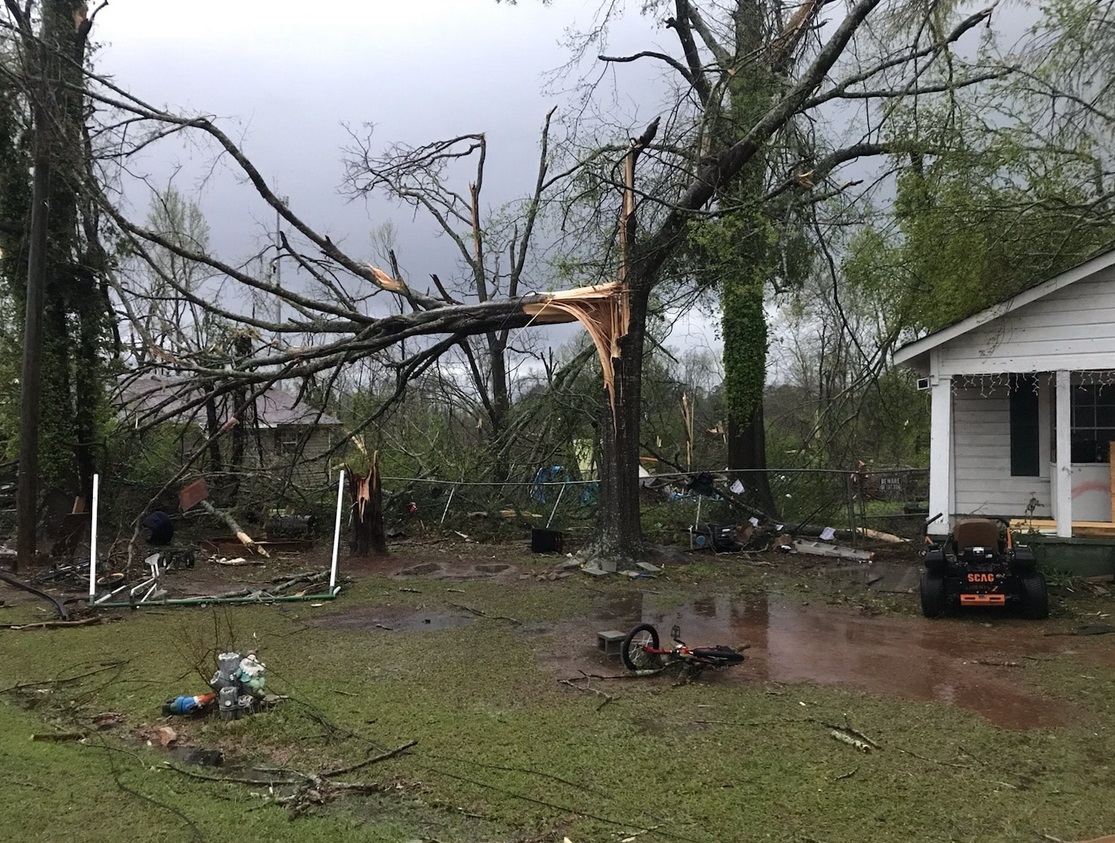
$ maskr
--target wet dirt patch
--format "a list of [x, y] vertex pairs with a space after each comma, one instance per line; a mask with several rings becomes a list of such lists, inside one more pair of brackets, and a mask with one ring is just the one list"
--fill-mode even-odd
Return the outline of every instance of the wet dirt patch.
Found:
[[311, 621], [312, 625], [330, 629], [358, 630], [377, 629], [388, 631], [429, 631], [451, 629], [465, 626], [476, 620], [475, 616], [463, 612], [441, 611], [413, 611], [394, 608], [367, 606], [359, 606], [348, 611], [317, 618]]
[[692, 646], [749, 645], [745, 664], [715, 673], [706, 673], [702, 680], [720, 683], [818, 684], [852, 688], [877, 696], [939, 702], [976, 712], [1003, 729], [1024, 729], [1068, 725], [1081, 715], [1070, 701], [1050, 698], [1026, 682], [1025, 671], [1035, 660], [1075, 654], [1091, 642], [1079, 637], [1048, 636], [1048, 625], [995, 616], [976, 616], [932, 621], [918, 617], [876, 616], [788, 601], [775, 597], [743, 602], [722, 595], [668, 607], [655, 595], [644, 592], [613, 601], [601, 616], [571, 624], [559, 638], [585, 641], [585, 648], [568, 656], [546, 659], [566, 676], [584, 672], [610, 674], [624, 672], [619, 658], [606, 656], [596, 648], [596, 632], [608, 629], [626, 630], [640, 622], [655, 624], [665, 644], [674, 625], [679, 625], [682, 639]]
[[441, 564], [431, 562], [412, 566], [398, 571], [397, 576], [428, 576], [435, 573], [440, 573], [442, 568]]

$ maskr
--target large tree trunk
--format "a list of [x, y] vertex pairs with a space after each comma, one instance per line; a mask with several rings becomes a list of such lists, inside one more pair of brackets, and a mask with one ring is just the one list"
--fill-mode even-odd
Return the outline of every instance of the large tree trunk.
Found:
[[17, 514], [17, 566], [33, 564], [36, 551], [38, 485], [38, 433], [40, 420], [43, 310], [47, 260], [47, 231], [49, 210], [50, 154], [50, 141], [47, 129], [46, 109], [41, 106], [35, 107], [36, 137], [31, 232], [26, 290], [22, 369], [20, 387], [21, 394]]
[[486, 337], [491, 377], [491, 396], [490, 419], [491, 428], [488, 433], [489, 445], [493, 459], [494, 478], [502, 482], [509, 479], [510, 471], [506, 454], [506, 445], [504, 438], [506, 434], [507, 418], [510, 405], [510, 393], [506, 361], [506, 343], [497, 332], [489, 332]]
[[630, 319], [627, 333], [619, 342], [621, 357], [613, 359], [615, 397], [614, 404], [602, 425], [602, 447], [599, 517], [599, 538], [590, 551], [602, 570], [614, 571], [623, 564], [638, 561], [643, 547], [641, 525], [638, 469], [640, 440], [642, 370], [646, 321], [650, 284], [637, 277], [632, 279], [629, 301]]
[[[50, 447], [52, 479], [70, 487], [69, 492], [86, 493], [84, 478], [75, 477], [74, 464], [93, 437], [82, 425], [96, 410], [74, 386], [74, 379], [93, 378], [92, 370], [84, 366], [84, 345], [74, 353], [75, 340], [69, 329], [69, 306], [83, 301], [83, 283], [96, 284], [78, 263], [78, 204], [88, 172], [82, 129], [84, 117], [84, 56], [91, 24], [84, 6], [69, 0], [50, 0], [40, 5], [42, 18], [38, 39], [34, 37], [28, 4], [22, 16], [11, 3], [24, 55], [21, 69], [30, 103], [34, 135], [34, 167], [25, 309], [24, 352], [21, 381], [17, 555], [26, 564], [35, 556], [38, 496], [42, 472], [40, 444]], [[92, 466], [87, 460], [80, 473], [92, 476]], [[49, 416], [44, 419], [43, 404], [49, 407]]]
[[742, 426], [729, 419], [727, 448], [729, 472], [738, 471], [733, 477], [743, 483], [749, 501], [772, 517], [777, 515], [766, 469], [764, 408], [760, 402], [748, 424]]

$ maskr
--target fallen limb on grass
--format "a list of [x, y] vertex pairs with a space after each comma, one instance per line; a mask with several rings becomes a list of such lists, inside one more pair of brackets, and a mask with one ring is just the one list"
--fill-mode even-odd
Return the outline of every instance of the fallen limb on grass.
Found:
[[77, 620], [64, 620], [22, 623], [6, 623], [0, 624], [0, 628], [4, 628], [16, 631], [39, 629], [50, 629], [72, 627], [80, 627], [98, 624], [102, 622], [102, 618], [98, 616]]
[[572, 680], [559, 680], [561, 684], [565, 685], [579, 691], [592, 693], [603, 698], [597, 706], [596, 710], [598, 711], [606, 705], [614, 700], [615, 697], [601, 690], [587, 686], [576, 685]]
[[873, 749], [870, 744], [855, 737], [842, 730], [834, 728], [830, 730], [830, 734], [834, 739], [847, 744], [863, 752], [869, 752]]
[[[834, 732], [838, 732], [855, 740], [857, 744], [861, 743], [866, 745], [868, 750], [873, 749], [883, 749], [878, 743], [863, 733], [852, 727], [847, 722], [843, 725], [821, 721], [821, 725], [829, 729]], [[850, 742], [844, 739], [839, 737], [835, 738], [844, 742]]]
[[84, 732], [60, 732], [56, 733], [35, 733], [31, 735], [31, 740], [37, 742], [53, 742], [76, 741], [84, 740], [88, 735]]

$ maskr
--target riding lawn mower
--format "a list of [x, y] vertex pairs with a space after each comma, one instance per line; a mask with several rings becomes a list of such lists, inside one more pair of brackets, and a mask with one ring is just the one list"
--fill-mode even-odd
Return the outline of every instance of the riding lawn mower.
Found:
[[923, 616], [938, 617], [969, 607], [991, 607], [1017, 610], [1024, 618], [1041, 619], [1048, 617], [1049, 608], [1046, 578], [1038, 571], [1032, 548], [1016, 543], [1006, 520], [997, 518], [966, 518], [957, 521], [950, 535], [942, 541], [933, 541], [926, 535], [927, 548], [920, 583], [920, 597]]

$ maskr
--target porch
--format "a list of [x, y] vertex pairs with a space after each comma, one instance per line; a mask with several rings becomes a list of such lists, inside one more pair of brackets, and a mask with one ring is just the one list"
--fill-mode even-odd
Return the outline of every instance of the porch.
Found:
[[1057, 536], [1057, 521], [1050, 519], [1028, 518], [1015, 518], [1010, 521], [1011, 531], [1024, 537], [1024, 541], [1031, 546], [1038, 561], [1046, 571], [1057, 570], [1084, 577], [1115, 576], [1115, 523], [1099, 521], [1073, 521], [1071, 525], [1072, 536]]

